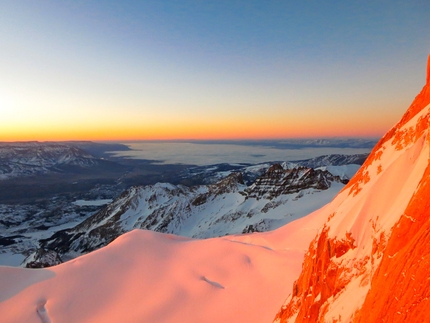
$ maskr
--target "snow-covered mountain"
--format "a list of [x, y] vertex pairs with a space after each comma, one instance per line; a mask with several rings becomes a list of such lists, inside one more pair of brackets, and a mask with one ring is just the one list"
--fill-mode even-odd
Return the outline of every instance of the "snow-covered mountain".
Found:
[[[256, 179], [262, 175], [275, 163], [280, 163], [275, 161], [252, 165], [246, 164], [218, 164], [207, 166], [201, 166], [189, 167], [182, 172], [181, 177], [185, 179], [194, 179], [204, 184], [212, 184], [224, 178], [233, 172], [241, 171], [244, 182], [250, 186]], [[333, 174], [341, 177], [345, 179], [350, 179], [364, 162], [369, 153], [357, 154], [345, 155], [337, 154], [325, 155], [304, 160], [282, 162], [282, 166], [286, 169], [301, 166], [309, 168], [316, 168], [327, 169]], [[323, 167], [331, 167], [331, 170]]]
[[67, 166], [76, 166], [86, 168], [96, 165], [101, 161], [80, 148], [62, 143], [19, 142], [15, 143], [0, 143], [0, 180], [4, 179], [56, 172], [63, 172], [62, 167]]
[[349, 180], [343, 180], [339, 177], [333, 175], [326, 170], [319, 169], [315, 170], [311, 168], [304, 167], [284, 168], [279, 164], [273, 164], [264, 175], [260, 177], [246, 190], [249, 198], [265, 198], [270, 200], [281, 195], [284, 195], [298, 193], [311, 188], [317, 190], [325, 190], [331, 187], [331, 182], [340, 182], [346, 184]]
[[293, 161], [293, 163], [303, 166], [312, 168], [316, 168], [324, 166], [335, 166], [355, 164], [356, 165], [362, 165], [367, 158], [369, 154], [359, 154], [345, 155], [337, 154], [325, 155], [305, 160]]
[[430, 133], [430, 57], [426, 86], [416, 98], [402, 119], [381, 139], [357, 174], [332, 202], [307, 216], [287, 224], [275, 231], [198, 240], [137, 229], [123, 235], [105, 247], [63, 264], [46, 269], [35, 270], [0, 266], [0, 322], [14, 323], [19, 322], [87, 322], [197, 322], [201, 323], [232, 322], [321, 322], [430, 322], [429, 300], [430, 296], [430, 199]]
[[[233, 234], [272, 230], [301, 217], [329, 202], [340, 191], [347, 181], [324, 170], [316, 170], [304, 167], [284, 168], [279, 164], [274, 164], [249, 187], [244, 184], [241, 172], [232, 173], [215, 184], [190, 187], [165, 183], [130, 188], [117, 199], [100, 211], [73, 228], [58, 232], [48, 239], [42, 240], [42, 248], [27, 258], [24, 264], [30, 267], [39, 267], [57, 264], [62, 259], [69, 259], [105, 246], [119, 236], [134, 229], [144, 229], [196, 238], [207, 238]], [[52, 255], [52, 251], [57, 252], [57, 257], [47, 257], [47, 254]]]

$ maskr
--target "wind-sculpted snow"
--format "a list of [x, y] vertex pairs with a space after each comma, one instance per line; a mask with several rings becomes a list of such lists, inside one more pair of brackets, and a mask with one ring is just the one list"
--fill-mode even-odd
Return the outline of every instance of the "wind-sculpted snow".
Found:
[[362, 167], [343, 190], [326, 209], [326, 223], [311, 243], [305, 257], [301, 273], [284, 305], [276, 316], [275, 322], [425, 322], [430, 320], [430, 313], [427, 301], [430, 271], [428, 266], [430, 238], [428, 234], [429, 154], [430, 86], [428, 82], [399, 123], [390, 130], [376, 146]]
[[[268, 322], [280, 304], [300, 266], [305, 244], [299, 242], [305, 237], [315, 234], [314, 221], [309, 228], [304, 221], [300, 227], [267, 233], [198, 240], [136, 229], [120, 237], [106, 247], [76, 259], [48, 269], [25, 269], [0, 266], [0, 323], [29, 323], [52, 322], [70, 323], [83, 322], [88, 323], [149, 322], [166, 323], [189, 322], [209, 323], [222, 322], [244, 322], [253, 323]], [[287, 275], [278, 268], [291, 268], [291, 273]]]

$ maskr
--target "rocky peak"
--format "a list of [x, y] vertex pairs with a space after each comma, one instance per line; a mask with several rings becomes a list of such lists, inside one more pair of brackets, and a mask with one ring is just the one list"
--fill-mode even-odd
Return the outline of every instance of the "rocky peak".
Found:
[[281, 171], [279, 172], [283, 172], [284, 170], [284, 169], [281, 164], [277, 163], [269, 167], [269, 170], [268, 168], [267, 173], [275, 173]]
[[54, 266], [62, 263], [63, 262], [61, 258], [57, 252], [53, 250], [45, 250], [44, 248], [40, 248], [36, 250], [36, 252], [31, 255], [26, 259], [25, 260], [23, 264], [28, 268], [41, 268]]
[[426, 84], [428, 84], [426, 85], [430, 84], [430, 54], [428, 57], [427, 70]]
[[288, 194], [297, 193], [303, 190], [311, 188], [321, 190], [329, 189], [332, 181], [346, 183], [347, 181], [342, 180], [337, 176], [335, 176], [326, 170], [316, 170], [308, 167], [300, 166], [290, 169], [285, 169], [279, 164], [273, 164], [265, 174], [258, 178], [250, 187], [246, 189], [249, 198], [265, 198], [272, 199], [282, 194]]
[[245, 186], [243, 179], [242, 173], [238, 172], [234, 172], [218, 182], [207, 186], [208, 187], [207, 191], [197, 195], [192, 201], [192, 205], [197, 206], [207, 203], [208, 199], [213, 199], [220, 195], [230, 193], [238, 192], [240, 186]]
[[212, 193], [219, 194], [227, 193], [231, 192], [236, 191], [240, 185], [245, 185], [243, 178], [242, 173], [238, 172], [234, 172], [229, 175], [215, 184], [209, 185], [209, 189]]

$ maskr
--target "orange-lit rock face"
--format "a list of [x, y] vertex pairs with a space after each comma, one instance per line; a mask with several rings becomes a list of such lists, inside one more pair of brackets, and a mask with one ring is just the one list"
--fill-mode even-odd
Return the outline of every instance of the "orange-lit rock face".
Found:
[[[275, 318], [276, 322], [430, 322], [430, 162], [429, 149], [430, 145], [429, 124], [430, 114], [427, 107], [430, 103], [430, 55], [426, 84], [398, 124], [387, 133], [376, 146], [360, 170], [339, 195], [348, 200], [349, 206], [338, 213], [335, 208], [330, 215], [324, 227], [312, 242], [305, 257], [301, 274], [295, 283], [291, 294]], [[382, 176], [391, 177], [403, 172], [402, 165], [415, 164], [417, 160], [416, 154], [420, 154], [420, 172], [411, 172], [409, 176], [416, 176], [413, 187], [408, 188], [410, 193], [402, 195], [411, 182], [400, 176], [401, 182], [384, 181], [401, 187], [382, 186], [377, 179]], [[397, 210], [396, 216], [386, 210], [387, 206], [367, 201], [390, 196], [392, 190], [399, 193], [398, 198], [404, 200], [402, 208]], [[376, 190], [370, 190], [369, 186], [378, 185]], [[375, 194], [384, 189], [388, 194]], [[341, 231], [349, 226], [351, 230]], [[402, 158], [402, 163], [394, 164]], [[342, 201], [337, 203], [342, 208]], [[351, 304], [350, 309], [343, 310]], [[400, 186], [405, 184], [405, 190]]]
[[417, 126], [418, 130], [412, 130], [407, 129], [400, 131], [398, 130], [402, 127], [426, 106], [430, 103], [430, 54], [428, 60], [426, 84], [420, 93], [416, 97], [407, 111], [402, 118], [399, 123], [388, 132], [385, 135], [374, 148], [371, 154], [357, 173], [343, 190], [347, 190], [350, 189], [350, 194], [356, 195], [360, 190], [360, 186], [367, 183], [369, 180], [369, 176], [367, 171], [368, 167], [378, 160], [379, 160], [383, 152], [382, 148], [384, 144], [394, 137], [394, 140], [396, 145], [396, 149], [402, 149], [404, 146], [412, 141], [417, 139], [428, 126], [428, 120], [424, 119], [420, 120], [420, 124]]
[[[336, 260], [350, 250], [355, 248], [354, 240], [348, 232], [342, 240], [328, 238], [328, 234], [327, 227], [324, 227], [319, 236], [312, 242], [309, 250], [305, 257], [301, 276], [294, 284], [291, 302], [281, 309], [276, 318], [284, 320], [294, 315], [298, 312], [297, 317], [295, 322], [318, 322], [318, 318], [321, 310], [325, 310], [322, 307], [329, 298], [337, 295], [345, 286], [349, 281], [348, 275], [358, 268], [351, 268], [347, 269], [339, 267], [336, 263]], [[345, 276], [345, 270], [348, 271]]]
[[430, 198], [430, 165], [426, 171], [418, 190], [411, 201], [400, 220], [394, 228], [385, 250], [381, 263], [372, 280], [370, 290], [361, 309], [355, 317], [355, 322], [388, 322], [392, 323], [399, 322], [430, 322]]
[[429, 84], [430, 82], [430, 54], [428, 58], [427, 71], [426, 84]]

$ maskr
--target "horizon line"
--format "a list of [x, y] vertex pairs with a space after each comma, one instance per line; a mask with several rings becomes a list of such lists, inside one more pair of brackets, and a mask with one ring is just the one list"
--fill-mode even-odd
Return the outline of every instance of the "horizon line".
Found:
[[220, 139], [198, 139], [194, 138], [176, 139], [64, 139], [54, 140], [56, 139], [40, 140], [36, 139], [30, 140], [0, 140], [0, 143], [26, 143], [37, 142], [41, 143], [58, 142], [94, 142], [98, 143], [109, 142], [246, 142], [261, 141], [259, 142], [267, 141], [267, 142], [271, 141], [300, 140], [350, 140], [357, 139], [378, 140], [383, 136], [315, 136], [311, 137], [295, 137], [273, 138], [243, 138], [237, 139], [233, 138], [229, 139], [224, 138]]

